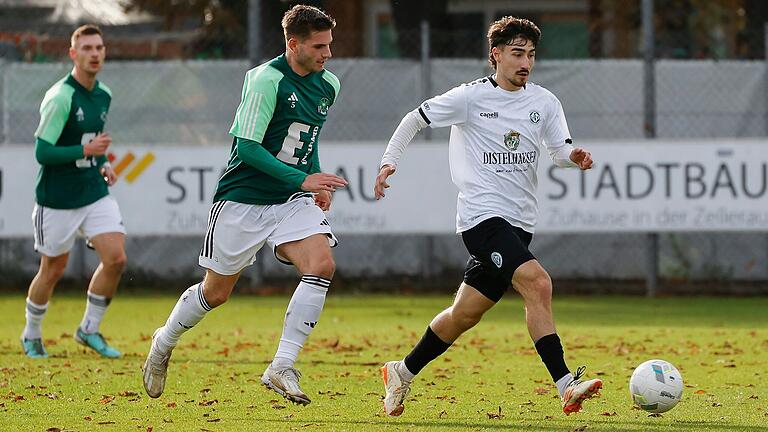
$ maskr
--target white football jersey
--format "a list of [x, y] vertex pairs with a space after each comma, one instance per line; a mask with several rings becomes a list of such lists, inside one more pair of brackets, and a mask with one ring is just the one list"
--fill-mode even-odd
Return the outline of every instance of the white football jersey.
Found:
[[426, 100], [417, 111], [432, 128], [450, 126], [449, 157], [452, 180], [459, 189], [457, 204], [457, 232], [463, 232], [492, 217], [499, 216], [523, 230], [533, 233], [538, 211], [536, 194], [537, 174], [541, 145], [545, 145], [558, 166], [576, 166], [567, 158], [573, 148], [561, 103], [553, 94], [544, 88], [532, 83], [517, 91], [505, 91], [489, 76], [454, 88], [443, 94]]

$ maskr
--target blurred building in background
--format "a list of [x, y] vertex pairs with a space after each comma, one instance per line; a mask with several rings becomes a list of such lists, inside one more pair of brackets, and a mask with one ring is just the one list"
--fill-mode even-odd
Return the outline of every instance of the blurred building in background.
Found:
[[[489, 23], [505, 15], [525, 16], [537, 23], [544, 33], [539, 52], [542, 57], [554, 59], [601, 58], [637, 58], [641, 56], [640, 1], [593, 0], [318, 0], [301, 2], [277, 0], [0, 0], [0, 39], [6, 56], [27, 61], [51, 61], [61, 57], [61, 48], [67, 46], [72, 27], [82, 23], [96, 23], [104, 27], [109, 36], [111, 59], [246, 58], [248, 53], [248, 9], [254, 5], [258, 8], [257, 38], [261, 58], [267, 58], [281, 52], [283, 43], [279, 21], [284, 11], [295, 3], [312, 4], [328, 11], [340, 22], [333, 46], [337, 57], [413, 58], [420, 56], [421, 22], [428, 22], [431, 29], [431, 56], [441, 58], [467, 58], [484, 57], [487, 47], [483, 36]], [[657, 3], [655, 21], [658, 58], [699, 59], [764, 59], [765, 22], [768, 17], [768, 3], [758, 0], [670, 0]]]

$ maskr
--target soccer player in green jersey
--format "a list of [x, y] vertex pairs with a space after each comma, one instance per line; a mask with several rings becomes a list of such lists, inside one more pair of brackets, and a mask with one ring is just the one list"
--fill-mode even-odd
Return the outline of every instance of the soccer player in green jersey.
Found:
[[26, 302], [26, 323], [21, 339], [25, 355], [34, 358], [48, 357], [42, 342], [41, 324], [54, 288], [64, 272], [72, 246], [78, 233], [83, 233], [99, 255], [100, 263], [89, 283], [85, 313], [74, 337], [76, 341], [109, 358], [119, 357], [121, 353], [108, 345], [99, 331], [100, 324], [120, 280], [126, 261], [124, 248], [125, 230], [117, 203], [109, 194], [108, 189], [117, 179], [105, 156], [112, 141], [111, 137], [103, 132], [112, 97], [109, 88], [95, 78], [105, 60], [105, 49], [100, 28], [93, 25], [84, 25], [75, 30], [71, 37], [70, 57], [75, 65], [72, 72], [52, 86], [46, 93], [40, 108], [41, 118], [36, 133], [35, 156], [40, 165], [36, 187], [36, 202], [33, 215], [35, 249], [42, 255], [39, 270], [30, 285]]
[[298, 4], [285, 13], [282, 22], [286, 43], [286, 53], [247, 72], [240, 102], [230, 131], [233, 141], [227, 169], [219, 180], [199, 261], [206, 271], [204, 280], [184, 291], [164, 326], [155, 331], [144, 369], [144, 385], [149, 397], [159, 397], [164, 389], [170, 355], [182, 334], [195, 325], [212, 309], [226, 302], [242, 270], [253, 262], [256, 252], [266, 243], [272, 248], [277, 259], [295, 266], [302, 277], [288, 305], [282, 334], [274, 359], [262, 375], [263, 384], [293, 402], [306, 405], [311, 400], [299, 387], [300, 374], [293, 366], [306, 339], [318, 321], [336, 267], [330, 250], [337, 242], [323, 213], [331, 205], [331, 192], [346, 185], [346, 180], [335, 175], [322, 173], [317, 151], [319, 134], [331, 106], [336, 100], [340, 86], [338, 78], [323, 67], [331, 56], [330, 45], [335, 21], [320, 9]]

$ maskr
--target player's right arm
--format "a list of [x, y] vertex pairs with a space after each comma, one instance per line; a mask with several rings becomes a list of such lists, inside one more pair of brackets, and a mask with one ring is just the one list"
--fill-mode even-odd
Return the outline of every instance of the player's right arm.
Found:
[[380, 170], [375, 182], [374, 191], [376, 199], [384, 197], [384, 190], [391, 186], [385, 181], [396, 171], [397, 165], [407, 146], [420, 131], [428, 126], [433, 128], [460, 124], [466, 122], [467, 104], [464, 85], [454, 88], [443, 94], [430, 99], [421, 104], [418, 108], [406, 114], [403, 118], [390, 139], [380, 164]]
[[268, 66], [263, 66], [249, 71], [246, 76], [241, 98], [230, 133], [236, 138], [237, 155], [243, 162], [274, 178], [288, 183], [302, 190], [312, 192], [318, 192], [322, 190], [333, 191], [337, 187], [342, 187], [346, 185], [346, 180], [331, 174], [316, 173], [309, 175], [279, 160], [261, 145], [277, 104], [277, 94], [279, 82], [282, 77], [280, 72]]
[[73, 162], [87, 156], [104, 156], [112, 138], [102, 133], [84, 145], [62, 146], [56, 146], [70, 114], [72, 94], [74, 90], [67, 86], [57, 85], [47, 92], [41, 104], [40, 110], [41, 120], [35, 132], [35, 155], [38, 162], [43, 165], [55, 165]]

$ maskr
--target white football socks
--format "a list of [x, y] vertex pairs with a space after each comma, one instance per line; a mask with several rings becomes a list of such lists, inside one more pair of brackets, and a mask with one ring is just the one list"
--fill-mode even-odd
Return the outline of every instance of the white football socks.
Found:
[[46, 312], [48, 308], [48, 303], [41, 305], [35, 304], [27, 297], [26, 302], [25, 316], [26, 318], [26, 324], [22, 334], [23, 339], [41, 339], [41, 324]]
[[290, 301], [285, 315], [284, 328], [276, 354], [271, 366], [279, 370], [293, 366], [302, 347], [308, 336], [317, 323], [324, 304], [325, 299], [331, 280], [312, 275], [304, 275], [297, 287]]
[[87, 297], [86, 309], [80, 324], [80, 329], [85, 333], [90, 334], [98, 332], [100, 325], [108, 306], [111, 302], [111, 298], [101, 295], [95, 294], [88, 292]]
[[166, 324], [162, 327], [155, 337], [155, 343], [160, 350], [165, 353], [174, 348], [183, 334], [201, 321], [205, 314], [212, 309], [205, 300], [203, 293], [203, 282], [189, 287], [181, 296], [168, 318]]
[[559, 393], [561, 399], [563, 395], [567, 386], [572, 382], [574, 378], [572, 374], [568, 373], [557, 381], [555, 383]]
[[396, 363], [395, 368], [403, 381], [411, 382], [415, 376], [407, 367], [404, 360], [402, 360]]

